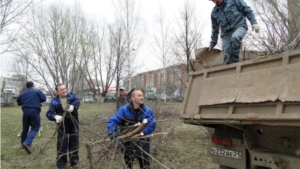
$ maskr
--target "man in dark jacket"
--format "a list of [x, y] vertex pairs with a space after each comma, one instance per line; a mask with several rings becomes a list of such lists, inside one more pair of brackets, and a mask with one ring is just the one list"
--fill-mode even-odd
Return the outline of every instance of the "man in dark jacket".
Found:
[[[108, 134], [111, 139], [118, 137], [118, 126], [123, 127], [132, 125], [143, 121], [143, 119], [147, 119], [148, 122], [142, 131], [143, 135], [148, 135], [154, 132], [156, 125], [156, 121], [152, 110], [148, 106], [144, 105], [144, 99], [143, 94], [140, 90], [132, 91], [131, 98], [131, 102], [119, 108], [117, 112], [108, 120], [107, 125]], [[134, 142], [126, 142], [122, 148], [122, 152], [124, 155], [125, 162], [128, 169], [132, 169], [134, 159], [137, 158], [139, 162], [140, 169], [150, 169], [150, 164], [148, 155], [146, 155], [150, 153], [150, 139], [149, 138]], [[121, 144], [119, 140], [116, 140], [115, 143], [119, 147]]]
[[120, 87], [119, 92], [119, 94], [117, 98], [117, 110], [122, 106], [126, 104], [127, 102], [127, 95], [126, 91], [124, 87]]
[[[69, 150], [69, 156], [72, 168], [79, 168], [78, 162], [79, 160], [78, 154], [79, 142], [79, 131], [78, 116], [78, 112], [80, 101], [75, 94], [71, 93], [67, 93], [66, 86], [62, 84], [58, 84], [55, 88], [58, 95], [52, 100], [50, 104], [49, 109], [46, 114], [46, 116], [49, 120], [54, 121], [58, 124], [62, 123], [58, 130], [57, 145], [57, 158], [56, 164], [58, 168], [62, 169], [66, 167], [68, 150]], [[63, 120], [63, 113], [67, 113], [66, 114]]]
[[[32, 153], [31, 152], [30, 148], [35, 137], [39, 130], [40, 126], [40, 121], [41, 103], [46, 101], [46, 96], [40, 90], [34, 89], [34, 83], [30, 81], [29, 80], [26, 84], [27, 90], [20, 94], [17, 100], [18, 106], [22, 106], [23, 114], [22, 122], [23, 126], [23, 130], [21, 136], [21, 144], [28, 154]], [[31, 127], [30, 131], [29, 132], [29, 127]]]
[[211, 14], [212, 26], [212, 32], [210, 45], [209, 52], [217, 43], [219, 32], [220, 27], [221, 31], [222, 45], [223, 51], [224, 65], [234, 63], [239, 61], [239, 56], [242, 40], [246, 33], [248, 28], [246, 22], [246, 18], [249, 20], [252, 26], [252, 30], [258, 33], [260, 28], [257, 23], [255, 16], [252, 11], [250, 7], [242, 0], [211, 0], [217, 5], [213, 9]]

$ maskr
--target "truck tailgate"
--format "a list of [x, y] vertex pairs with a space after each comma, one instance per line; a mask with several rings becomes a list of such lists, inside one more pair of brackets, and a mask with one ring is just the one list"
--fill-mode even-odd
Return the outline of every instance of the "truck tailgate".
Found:
[[255, 59], [238, 63], [199, 70], [189, 74], [189, 82], [184, 101], [183, 110], [180, 117], [187, 123], [194, 124], [215, 124], [219, 123], [240, 124], [256, 124], [300, 126], [300, 50], [288, 52], [284, 54]]

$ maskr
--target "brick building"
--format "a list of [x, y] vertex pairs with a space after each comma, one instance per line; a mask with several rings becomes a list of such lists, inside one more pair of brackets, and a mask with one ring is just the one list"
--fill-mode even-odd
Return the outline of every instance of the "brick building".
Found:
[[177, 91], [181, 93], [184, 93], [186, 89], [187, 85], [187, 80], [186, 65], [182, 64], [178, 65], [170, 66], [169, 67], [145, 72], [140, 73], [134, 76], [130, 79], [130, 82], [127, 78], [124, 82], [124, 86], [129, 90], [130, 90], [131, 86], [136, 86], [137, 89], [139, 89], [143, 90], [148, 93], [156, 93], [158, 94], [166, 92], [169, 95]]

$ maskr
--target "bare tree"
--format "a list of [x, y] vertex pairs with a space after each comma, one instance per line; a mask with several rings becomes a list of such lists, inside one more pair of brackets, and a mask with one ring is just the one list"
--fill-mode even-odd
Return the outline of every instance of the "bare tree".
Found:
[[116, 66], [115, 61], [116, 57], [115, 52], [110, 44], [112, 44], [111, 43], [110, 39], [108, 44], [107, 44], [109, 47], [109, 49], [102, 55], [101, 56], [98, 63], [98, 72], [100, 72], [101, 85], [103, 90], [101, 95], [104, 97], [108, 91], [108, 89], [111, 85], [114, 79], [116, 72], [115, 66]]
[[77, 71], [81, 69], [76, 66], [77, 60], [81, 59], [79, 56], [80, 50], [78, 47], [78, 42], [80, 31], [83, 31], [82, 26], [85, 24], [81, 10], [78, 7], [72, 8], [62, 5], [55, 5], [55, 4], [46, 9], [42, 9], [34, 12], [33, 13], [30, 19], [30, 23], [25, 27], [25, 32], [18, 40], [14, 45], [15, 55], [29, 64], [32, 70], [28, 76], [35, 81], [45, 85], [50, 92], [55, 92], [52, 87], [56, 84], [61, 83], [68, 85], [71, 79], [68, 75], [73, 76], [79, 74]]
[[170, 44], [171, 40], [170, 42], [169, 30], [170, 31], [169, 25], [171, 24], [166, 23], [165, 14], [164, 10], [161, 8], [160, 7], [159, 15], [157, 18], [157, 24], [154, 35], [154, 41], [152, 45], [151, 43], [151, 51], [153, 55], [161, 61], [163, 69], [163, 76], [159, 76], [159, 78], [161, 77], [164, 79], [160, 80], [163, 84], [164, 87], [163, 90], [165, 94], [164, 103], [168, 102], [167, 101], [166, 93], [167, 91], [167, 66], [169, 66], [170, 60], [170, 50], [171, 52]]
[[13, 65], [13, 68], [16, 76], [17, 75], [19, 77], [19, 81], [22, 85], [21, 91], [25, 90], [26, 88], [26, 84], [28, 77], [29, 73], [31, 72], [29, 64], [26, 60], [18, 59], [16, 59]]
[[[1, 15], [0, 22], [1, 20], [0, 27], [0, 35], [4, 36], [4, 38], [1, 43], [2, 43], [3, 50], [0, 54], [2, 54], [8, 51], [8, 50], [11, 46], [13, 42], [17, 37], [22, 27], [22, 23], [20, 21], [23, 16], [32, 8], [34, 4], [34, 0], [1, 0], [0, 3], [0, 11]], [[11, 28], [8, 27], [11, 25]]]
[[[85, 20], [85, 24], [81, 27], [85, 30], [80, 31], [79, 39], [80, 59], [75, 60], [76, 64], [75, 69], [78, 68], [81, 70], [79, 72], [80, 76], [78, 77], [78, 74], [73, 76], [81, 79], [80, 80], [76, 80], [75, 79], [74, 84], [76, 83], [76, 89], [80, 91], [80, 86], [83, 92], [82, 94], [84, 95], [89, 92], [92, 92], [94, 96], [100, 94], [100, 88], [96, 85], [99, 83], [95, 83], [98, 79], [94, 77], [97, 73], [95, 70], [94, 66], [96, 66], [95, 63], [99, 57], [98, 48], [102, 48], [102, 45], [98, 46], [99, 30], [98, 26], [94, 20]], [[73, 71], [76, 72], [76, 70]]]
[[174, 40], [174, 44], [172, 47], [172, 51], [178, 61], [177, 64], [184, 63], [186, 66], [186, 71], [188, 74], [189, 70], [189, 59], [191, 59], [194, 54], [194, 49], [198, 46], [200, 45], [202, 36], [201, 35], [203, 28], [203, 26], [199, 20], [200, 16], [196, 16], [195, 5], [191, 4], [190, 1], [185, 0], [183, 8], [180, 12], [180, 16], [176, 23], [177, 23], [177, 27], [173, 30]]
[[144, 39], [144, 34], [145, 30], [142, 26], [142, 22], [139, 15], [139, 9], [138, 5], [135, 0], [114, 0], [113, 3], [114, 6], [116, 11], [117, 19], [125, 33], [126, 44], [125, 49], [124, 51], [126, 56], [126, 60], [123, 66], [125, 66], [125, 70], [127, 73], [127, 79], [129, 80], [129, 84], [126, 86], [128, 89], [132, 87], [130, 81], [133, 74], [135, 70], [137, 65], [136, 62], [136, 56], [139, 49]]
[[300, 13], [300, 4], [299, 0], [287, 0], [289, 1], [281, 0], [252, 0], [253, 5], [256, 16], [262, 28], [259, 35], [250, 34], [245, 42], [246, 45], [255, 50], [263, 51], [267, 51], [269, 54], [280, 53], [287, 50], [292, 50], [300, 48], [300, 21], [299, 17]]
[[[111, 83], [111, 79], [114, 77], [107, 78], [106, 84], [105, 85], [102, 73], [103, 70], [101, 66], [102, 60], [104, 55], [104, 51], [105, 41], [104, 43], [105, 35], [104, 37], [105, 32], [105, 28], [103, 27], [102, 31], [98, 31], [98, 35], [96, 41], [96, 47], [91, 49], [93, 50], [93, 55], [94, 66], [93, 66], [95, 74], [96, 88], [97, 86], [98, 91], [97, 93], [104, 97], [106, 93], [108, 90], [109, 84]], [[108, 69], [112, 69], [112, 67], [107, 67]], [[106, 72], [110, 72], [109, 70]], [[108, 59], [110, 59], [109, 57]], [[100, 74], [100, 78], [99, 76]], [[102, 88], [102, 92], [101, 90]], [[99, 98], [98, 100], [100, 100]]]
[[124, 72], [125, 68], [123, 63], [124, 63], [126, 59], [125, 56], [124, 49], [125, 51], [125, 39], [124, 32], [121, 25], [116, 22], [115, 23], [115, 24], [109, 26], [110, 36], [110, 47], [116, 57], [116, 68], [115, 66], [116, 72], [116, 78], [115, 76], [116, 82], [116, 91], [118, 91], [120, 84], [124, 77]]

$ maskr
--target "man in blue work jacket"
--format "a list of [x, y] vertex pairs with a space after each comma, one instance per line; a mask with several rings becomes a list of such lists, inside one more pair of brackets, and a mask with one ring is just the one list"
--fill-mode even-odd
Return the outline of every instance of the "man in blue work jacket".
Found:
[[[69, 155], [71, 166], [74, 168], [79, 168], [78, 162], [79, 162], [78, 152], [79, 144], [79, 131], [78, 116], [78, 112], [80, 101], [75, 94], [67, 92], [66, 86], [62, 84], [58, 84], [55, 88], [58, 95], [52, 100], [50, 104], [49, 109], [46, 114], [46, 116], [49, 120], [54, 121], [58, 124], [61, 123], [59, 130], [58, 128], [57, 145], [57, 155], [56, 164], [59, 169], [64, 169], [66, 166], [68, 161], [67, 159], [68, 149], [69, 151]], [[64, 112], [66, 114], [63, 119]]]
[[248, 28], [246, 22], [246, 18], [249, 20], [252, 26], [252, 30], [258, 33], [260, 28], [258, 25], [254, 14], [250, 7], [242, 0], [212, 0], [216, 5], [211, 12], [212, 30], [211, 40], [210, 44], [209, 51], [214, 48], [217, 43], [219, 32], [220, 27], [221, 29], [221, 33], [223, 53], [224, 65], [234, 63], [239, 61], [239, 56], [242, 40], [246, 33]]
[[[23, 114], [22, 122], [23, 126], [23, 128], [21, 136], [21, 144], [28, 154], [32, 154], [30, 148], [35, 137], [39, 130], [40, 126], [40, 116], [41, 108], [42, 104], [41, 103], [46, 101], [46, 97], [41, 91], [34, 88], [34, 84], [32, 81], [28, 81], [26, 84], [27, 89], [23, 92], [21, 93], [17, 99], [18, 106], [22, 106]], [[31, 127], [30, 131], [29, 132], [29, 127]]]
[[[132, 125], [141, 122], [142, 124], [143, 119], [147, 119], [147, 123], [142, 131], [142, 135], [148, 135], [154, 132], [156, 125], [156, 121], [152, 110], [148, 106], [144, 105], [144, 99], [143, 94], [140, 90], [136, 90], [131, 93], [131, 102], [126, 104], [118, 109], [118, 111], [111, 117], [109, 119], [107, 123], [107, 128], [109, 136], [112, 140], [118, 136], [118, 126], [123, 127]], [[150, 139], [146, 138], [135, 142], [127, 142], [123, 145], [119, 140], [115, 140], [116, 146], [122, 146], [122, 152], [124, 155], [125, 162], [128, 169], [132, 169], [134, 158], [138, 159], [140, 167], [140, 169], [150, 169], [150, 165], [149, 158], [148, 154], [150, 154]]]

